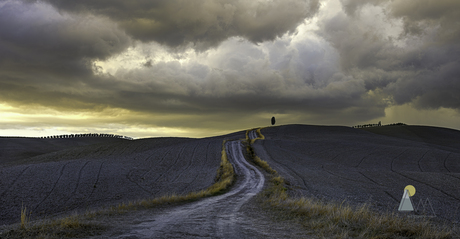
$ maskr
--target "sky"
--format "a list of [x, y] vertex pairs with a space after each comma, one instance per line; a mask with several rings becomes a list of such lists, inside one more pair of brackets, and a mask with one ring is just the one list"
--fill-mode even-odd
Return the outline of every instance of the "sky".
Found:
[[276, 124], [353, 125], [381, 122], [385, 124], [403, 122], [408, 124], [429, 125], [460, 129], [460, 0], [193, 0], [0, 0], [0, 136], [39, 136], [78, 133], [113, 133], [137, 138], [170, 136], [191, 137], [214, 136], [269, 124], [272, 116], [276, 117]]

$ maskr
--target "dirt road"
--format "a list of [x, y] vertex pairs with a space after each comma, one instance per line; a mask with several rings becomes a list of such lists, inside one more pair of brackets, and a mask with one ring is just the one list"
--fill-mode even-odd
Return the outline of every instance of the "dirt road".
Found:
[[250, 134], [248, 135], [250, 139], [253, 139], [258, 138], [256, 130], [252, 130], [248, 133]]
[[231, 141], [226, 143], [227, 153], [237, 175], [237, 180], [231, 191], [219, 196], [207, 198], [203, 200], [174, 208], [165, 213], [156, 215], [152, 215], [148, 218], [143, 218], [141, 223], [134, 226], [127, 232], [116, 238], [178, 238], [182, 237], [193, 238], [244, 238], [249, 234], [254, 235], [254, 229], [249, 227], [245, 222], [244, 213], [239, 209], [250, 199], [262, 190], [265, 180], [263, 175], [258, 169], [247, 162], [242, 153], [242, 145], [240, 141]]

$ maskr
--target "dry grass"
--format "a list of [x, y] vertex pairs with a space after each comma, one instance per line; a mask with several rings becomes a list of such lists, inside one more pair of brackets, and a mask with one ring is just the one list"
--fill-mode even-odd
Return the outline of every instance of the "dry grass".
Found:
[[[315, 231], [318, 236], [330, 238], [440, 238], [454, 238], [453, 230], [445, 226], [441, 228], [434, 226], [428, 219], [418, 220], [412, 219], [392, 213], [378, 213], [371, 210], [367, 204], [356, 207], [354, 207], [344, 202], [340, 203], [334, 202], [327, 202], [304, 197], [300, 198], [290, 198], [288, 195], [285, 180], [273, 169], [269, 165], [266, 161], [262, 160], [257, 156], [254, 156], [252, 161], [270, 174], [269, 187], [263, 192], [262, 196], [266, 205], [289, 218], [299, 221], [307, 228]], [[259, 129], [257, 131], [260, 138], [264, 138]], [[247, 148], [253, 152], [252, 145], [248, 144]], [[249, 138], [246, 138], [247, 142], [250, 142]]]
[[[261, 140], [265, 139], [264, 135], [261, 133], [261, 129], [265, 128], [266, 127], [262, 127], [260, 128], [254, 128], [246, 131], [246, 140], [249, 140], [250, 143], [251, 144], [253, 144], [256, 140], [261, 139]], [[250, 141], [249, 139], [249, 132], [253, 130], [256, 130], [257, 136], [258, 137], [251, 140]]]
[[22, 239], [25, 238], [75, 238], [82, 237], [95, 236], [106, 228], [101, 226], [92, 224], [80, 223], [79, 216], [75, 215], [74, 216], [70, 216], [60, 219], [48, 221], [39, 222], [34, 225], [27, 226], [23, 228], [21, 227], [9, 231], [4, 234], [0, 234], [0, 238]]
[[145, 208], [150, 208], [161, 204], [170, 203], [175, 203], [196, 200], [202, 198], [221, 194], [225, 192], [233, 183], [235, 178], [234, 170], [232, 164], [228, 160], [228, 158], [225, 147], [225, 139], [222, 145], [221, 158], [221, 162], [216, 174], [215, 183], [206, 189], [196, 192], [191, 192], [185, 195], [179, 195], [175, 194], [165, 195], [159, 198], [147, 199], [136, 202], [130, 202], [127, 204], [123, 203], [116, 206], [111, 207], [110, 210], [120, 212], [128, 210], [137, 209], [142, 207]]
[[269, 173], [273, 175], [278, 175], [277, 171], [271, 168], [267, 162], [263, 160], [262, 160], [257, 156], [255, 156], [253, 160], [254, 160], [255, 163]]
[[225, 145], [226, 140], [222, 142], [221, 162], [216, 174], [215, 183], [206, 189], [196, 192], [191, 192], [185, 195], [178, 195], [174, 194], [166, 195], [157, 198], [141, 200], [136, 202], [121, 203], [116, 206], [112, 206], [107, 209], [92, 212], [88, 212], [82, 215], [75, 215], [50, 221], [45, 221], [37, 222], [32, 226], [28, 226], [29, 217], [26, 206], [21, 211], [21, 222], [19, 227], [6, 232], [5, 234], [0, 234], [0, 238], [69, 238], [93, 236], [106, 229], [102, 226], [93, 224], [82, 223], [80, 219], [86, 219], [93, 218], [99, 215], [109, 215], [126, 212], [133, 210], [151, 208], [163, 204], [184, 202], [197, 200], [201, 198], [222, 194], [233, 184], [235, 177], [233, 166], [228, 160]]
[[329, 237], [335, 237], [384, 238], [452, 238], [452, 232], [447, 227], [439, 228], [433, 225], [427, 220], [417, 221], [409, 219], [400, 215], [387, 213], [383, 214], [379, 214], [371, 210], [366, 204], [356, 207], [351, 206], [345, 203], [327, 202], [306, 198], [293, 199], [288, 197], [281, 186], [273, 186], [265, 194], [267, 203], [272, 207], [285, 210], [291, 217], [300, 218], [302, 223], [306, 228], [314, 230], [319, 235]]
[[261, 133], [261, 129], [266, 128], [264, 127], [260, 127], [262, 128], [258, 128], [256, 131], [258, 135], [258, 139], [260, 139], [264, 140], [265, 138], [263, 134]]
[[[146, 199], [135, 202], [122, 203], [116, 206], [112, 206], [109, 208], [109, 212], [121, 212], [145, 208], [151, 208], [162, 204], [169, 203], [176, 203], [197, 200], [201, 198], [217, 195], [224, 193], [233, 183], [235, 179], [234, 169], [230, 162], [229, 162], [225, 147], [225, 139], [222, 144], [221, 158], [221, 162], [216, 174], [215, 183], [206, 189], [196, 192], [191, 192], [185, 195], [171, 194], [166, 195], [159, 197], [150, 199]], [[89, 216], [93, 216], [94, 212], [88, 214]], [[106, 213], [105, 211], [101, 211], [101, 213]]]
[[20, 222], [21, 220], [20, 227], [22, 229], [26, 229], [26, 227], [28, 223], [30, 215], [27, 215], [27, 208], [23, 206], [21, 207], [21, 211]]

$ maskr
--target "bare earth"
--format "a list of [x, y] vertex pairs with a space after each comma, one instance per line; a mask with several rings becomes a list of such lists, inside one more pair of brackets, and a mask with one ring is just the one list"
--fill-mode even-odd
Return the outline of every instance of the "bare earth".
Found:
[[[406, 185], [413, 185], [416, 189], [416, 194], [411, 198], [416, 207], [421, 199], [425, 202], [427, 198], [432, 203], [436, 217], [457, 224], [460, 220], [460, 131], [433, 127], [413, 126], [389, 126], [369, 128], [365, 130], [336, 126], [287, 125], [283, 126], [266, 128], [261, 131], [266, 139], [256, 141], [254, 147], [257, 155], [264, 159], [291, 183], [292, 194], [296, 196], [306, 196], [341, 202], [345, 200], [353, 204], [370, 203], [375, 209], [386, 210], [396, 213]], [[426, 211], [428, 216], [432, 216], [431, 209]]]
[[[201, 190], [213, 184], [217, 169], [220, 163], [221, 140], [205, 140], [171, 138], [169, 139], [151, 139], [92, 145], [64, 150], [29, 158], [27, 163], [0, 168], [0, 225], [19, 222], [19, 217], [22, 203], [32, 213], [32, 219], [84, 211], [131, 200], [155, 197], [173, 193], [177, 194]], [[65, 141], [70, 139], [55, 139]]]
[[192, 203], [172, 208], [167, 212], [144, 216], [139, 224], [128, 228], [127, 231], [116, 236], [112, 233], [111, 238], [179, 238], [185, 236], [189, 238], [243, 238], [248, 235], [258, 235], [259, 233], [249, 226], [253, 223], [246, 221], [242, 211], [240, 211], [241, 207], [262, 190], [264, 183], [264, 176], [257, 168], [249, 164], [244, 158], [240, 141], [233, 141], [226, 144], [230, 156], [230, 160], [239, 176], [236, 185], [228, 192], [222, 195], [208, 198]]
[[[244, 138], [244, 130], [228, 135], [201, 139], [179, 138], [156, 138], [131, 141], [107, 138], [49, 139], [0, 138], [0, 226], [18, 223], [22, 204], [32, 211], [32, 219], [59, 216], [129, 201], [161, 196], [170, 193], [182, 194], [207, 188], [214, 183], [214, 178], [220, 163], [222, 143], [223, 139], [236, 140], [227, 143], [229, 158], [237, 174], [237, 181], [230, 191], [222, 195], [204, 199], [191, 203], [129, 213], [121, 216], [101, 219], [101, 223], [111, 225], [110, 230], [96, 238], [152, 238], [168, 236], [172, 237], [207, 238], [286, 238], [303, 237], [309, 233], [300, 228], [281, 221], [276, 221], [259, 207], [255, 196], [264, 186], [264, 177], [260, 170], [244, 160], [238, 139]], [[256, 154], [265, 160], [289, 182], [292, 196], [308, 196], [326, 200], [347, 201], [353, 204], [370, 203], [374, 209], [397, 211], [405, 186], [411, 184], [418, 190], [412, 199], [416, 206], [420, 199], [430, 199], [437, 219], [457, 223], [460, 219], [460, 131], [433, 127], [407, 126], [393, 126], [362, 129], [333, 126], [287, 125], [261, 129], [266, 140], [257, 140], [254, 145]], [[254, 130], [249, 136], [255, 137]]]

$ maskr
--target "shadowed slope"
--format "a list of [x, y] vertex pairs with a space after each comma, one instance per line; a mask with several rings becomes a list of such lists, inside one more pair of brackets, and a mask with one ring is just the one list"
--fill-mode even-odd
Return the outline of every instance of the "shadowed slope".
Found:
[[[255, 153], [265, 160], [291, 183], [292, 188], [297, 192], [297, 196], [303, 195], [340, 201], [345, 199], [353, 203], [360, 203], [369, 202], [377, 209], [396, 211], [405, 186], [410, 184], [415, 186], [417, 192], [412, 199], [416, 205], [419, 200], [429, 198], [435, 208], [437, 216], [449, 220], [460, 221], [460, 215], [460, 192], [457, 187], [460, 183], [460, 153], [451, 147], [455, 142], [455, 134], [448, 134], [451, 140], [444, 145], [432, 145], [424, 142], [385, 136], [347, 127], [333, 126], [288, 125], [261, 129], [266, 140], [257, 140], [254, 145]], [[418, 133], [428, 139], [430, 132], [437, 132], [437, 137], [442, 137], [442, 130], [427, 127], [425, 131]], [[406, 134], [402, 130], [401, 135]]]
[[[213, 184], [216, 172], [220, 164], [222, 140], [218, 139], [157, 138], [130, 141], [126, 140], [115, 142], [103, 143], [65, 149], [21, 160], [14, 165], [4, 165], [0, 170], [0, 224], [11, 224], [19, 221], [19, 212], [23, 203], [32, 213], [32, 220], [62, 214], [67, 214], [74, 211], [82, 211], [108, 205], [113, 205], [123, 202], [147, 198], [157, 197], [167, 194], [185, 194], [189, 192], [202, 190]], [[245, 136], [241, 133], [240, 138]]]
[[124, 154], [140, 153], [151, 149], [169, 146], [185, 142], [190, 142], [197, 139], [189, 138], [167, 137], [132, 140], [109, 138], [103, 138], [89, 137], [85, 139], [80, 138], [62, 139], [45, 139], [23, 138], [3, 138], [5, 145], [0, 146], [0, 151], [11, 152], [4, 155], [3, 160], [0, 160], [0, 166], [26, 164], [47, 162], [69, 160], [88, 157], [99, 157], [118, 156]]
[[88, 137], [80, 138], [58, 139], [21, 138], [17, 137], [0, 137], [0, 166], [6, 164], [15, 163], [15, 162], [36, 156], [71, 148], [90, 145], [110, 143], [126, 141], [126, 140], [115, 138], [106, 138]]
[[450, 151], [460, 152], [460, 131], [452, 129], [438, 127], [422, 126], [416, 126], [404, 125], [400, 126], [396, 125], [396, 126], [373, 127], [361, 129], [369, 132], [382, 135], [404, 139], [413, 141], [422, 142], [429, 144], [434, 147], [450, 147]]

